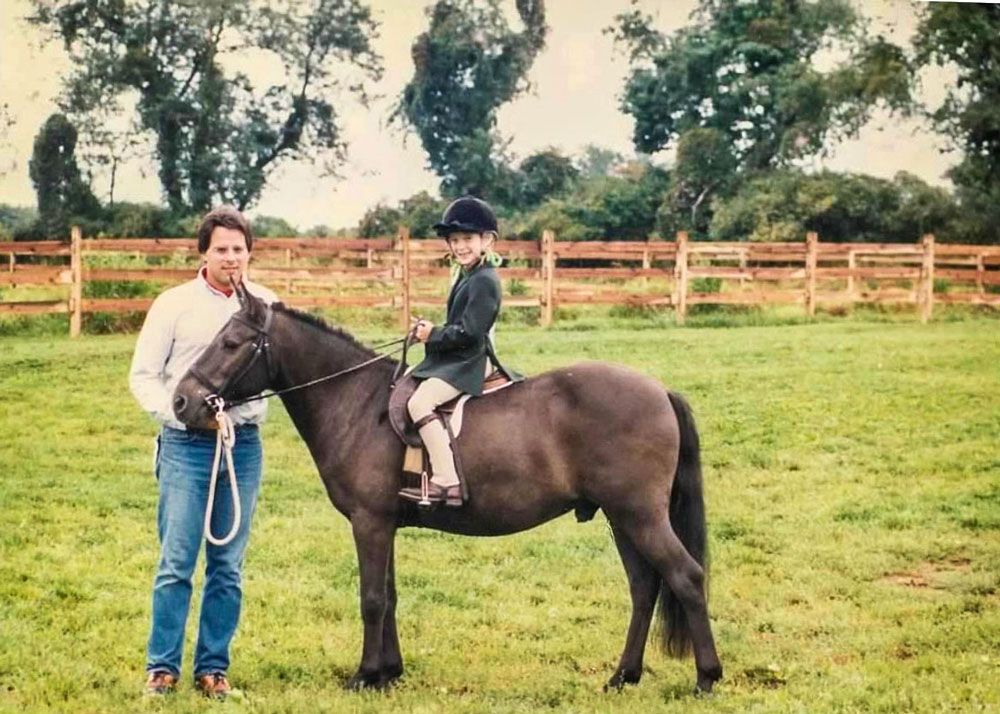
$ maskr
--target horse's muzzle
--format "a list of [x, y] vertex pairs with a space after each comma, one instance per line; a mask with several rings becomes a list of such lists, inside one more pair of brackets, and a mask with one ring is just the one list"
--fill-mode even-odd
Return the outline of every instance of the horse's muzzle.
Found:
[[207, 428], [212, 419], [212, 413], [204, 399], [207, 392], [195, 381], [185, 377], [178, 385], [174, 393], [172, 404], [174, 414], [179, 421], [190, 427]]

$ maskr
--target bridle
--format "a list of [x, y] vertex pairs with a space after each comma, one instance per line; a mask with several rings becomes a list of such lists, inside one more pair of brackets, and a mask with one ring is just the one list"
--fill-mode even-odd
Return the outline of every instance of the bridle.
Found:
[[[277, 391], [265, 392], [255, 396], [226, 403], [224, 395], [231, 387], [241, 381], [262, 362], [266, 371], [268, 384], [272, 384], [277, 376], [277, 364], [270, 351], [270, 331], [274, 315], [274, 309], [267, 304], [263, 326], [259, 326], [239, 313], [235, 313], [231, 318], [253, 329], [256, 333], [250, 358], [218, 387], [193, 365], [189, 371], [196, 381], [208, 390], [205, 400], [214, 413], [219, 426], [218, 430], [203, 531], [206, 539], [214, 545], [221, 546], [228, 544], [237, 534], [241, 521], [241, 511], [237, 482], [232, 453], [235, 442], [235, 428], [227, 410], [235, 406], [291, 392], [359, 370], [404, 349], [376, 356], [359, 364], [332, 374]], [[234, 513], [233, 525], [228, 534], [220, 539], [211, 532], [211, 518], [221, 457], [221, 453], [225, 453]], [[377, 348], [408, 342], [410, 336], [377, 346]]]
[[[270, 350], [270, 329], [274, 313], [271, 307], [267, 306], [263, 327], [237, 313], [233, 314], [231, 318], [249, 327], [256, 332], [251, 355], [245, 364], [226, 378], [222, 385], [217, 387], [193, 365], [190, 369], [191, 374], [209, 393], [205, 399], [214, 410], [221, 405], [225, 408], [224, 394], [229, 390], [231, 386], [240, 382], [250, 373], [261, 359], [264, 361], [268, 383], [272, 383], [277, 376], [275, 363]], [[251, 400], [240, 400], [228, 404], [229, 408]]]
[[226, 379], [218, 388], [192, 365], [190, 374], [210, 393], [204, 399], [216, 413], [240, 405], [281, 395], [306, 388], [356, 371], [404, 351], [410, 339], [411, 335], [374, 346], [372, 350], [402, 344], [403, 347], [376, 356], [351, 367], [296, 385], [279, 390], [272, 390], [247, 398], [227, 402], [224, 395], [230, 388], [244, 379], [262, 359], [265, 366], [268, 384], [272, 384], [277, 376], [277, 364], [270, 351], [270, 330], [274, 315], [274, 309], [269, 305], [265, 305], [266, 315], [262, 326], [256, 324], [238, 313], [234, 313], [232, 318], [254, 330], [256, 334], [251, 355], [246, 364]]

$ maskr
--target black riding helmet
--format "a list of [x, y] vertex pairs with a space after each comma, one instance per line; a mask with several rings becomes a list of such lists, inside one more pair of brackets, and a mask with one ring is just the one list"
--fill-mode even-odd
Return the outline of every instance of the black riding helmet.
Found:
[[439, 236], [447, 238], [452, 232], [465, 231], [477, 233], [494, 232], [498, 231], [497, 219], [495, 213], [489, 204], [482, 200], [471, 196], [466, 196], [453, 201], [444, 212], [441, 222], [435, 224], [434, 228]]

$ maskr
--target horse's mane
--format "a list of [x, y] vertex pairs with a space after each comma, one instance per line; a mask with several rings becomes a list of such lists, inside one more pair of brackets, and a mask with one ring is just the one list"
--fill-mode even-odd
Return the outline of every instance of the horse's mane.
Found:
[[340, 339], [370, 355], [375, 355], [374, 350], [358, 341], [354, 336], [341, 328], [331, 325], [323, 318], [313, 314], [304, 312], [285, 305], [279, 301], [271, 304], [272, 309], [279, 311], [324, 332]]

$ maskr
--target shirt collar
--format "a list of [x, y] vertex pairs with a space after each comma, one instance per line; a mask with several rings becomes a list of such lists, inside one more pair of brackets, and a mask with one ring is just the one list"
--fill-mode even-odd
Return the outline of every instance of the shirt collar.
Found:
[[233, 293], [232, 289], [225, 291], [221, 291], [212, 285], [207, 278], [207, 266], [203, 265], [199, 270], [199, 274], [205, 287], [206, 287], [214, 294], [224, 298], [229, 298]]

